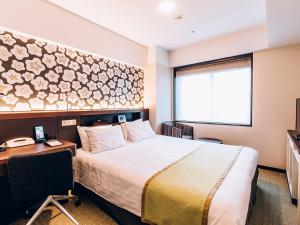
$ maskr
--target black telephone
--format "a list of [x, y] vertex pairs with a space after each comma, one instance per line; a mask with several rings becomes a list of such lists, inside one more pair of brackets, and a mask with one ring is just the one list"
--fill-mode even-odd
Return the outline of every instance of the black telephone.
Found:
[[7, 148], [6, 144], [5, 143], [1, 145], [0, 146], [0, 152], [4, 152]]
[[300, 134], [296, 134], [295, 136], [294, 134], [295, 139], [300, 141]]

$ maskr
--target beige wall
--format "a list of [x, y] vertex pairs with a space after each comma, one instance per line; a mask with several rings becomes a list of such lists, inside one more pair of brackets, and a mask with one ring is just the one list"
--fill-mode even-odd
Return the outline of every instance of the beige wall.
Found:
[[228, 126], [220, 125], [195, 125], [195, 137], [214, 137], [223, 139], [226, 144], [243, 145], [253, 147], [259, 151], [259, 164], [279, 168], [285, 168], [286, 130], [295, 128], [295, 110], [296, 98], [300, 97], [300, 44], [268, 50], [266, 50], [254, 53], [253, 74], [253, 127]]
[[145, 71], [144, 82], [144, 106], [149, 109], [149, 119], [151, 124], [154, 129], [156, 128], [157, 121], [156, 118], [156, 92], [157, 88], [156, 83], [156, 65], [155, 63], [151, 63], [150, 65], [149, 63]]
[[169, 52], [158, 46], [153, 46], [148, 49], [148, 66], [145, 72], [144, 84], [145, 92], [144, 104], [146, 108], [149, 108], [150, 112], [150, 121], [153, 128], [157, 133], [160, 133], [161, 123], [167, 121], [171, 120], [172, 114], [172, 107], [171, 109], [172, 101], [172, 93], [171, 89], [172, 85], [172, 73], [171, 69], [169, 65]]
[[217, 59], [243, 54], [260, 50], [268, 48], [267, 31], [266, 26], [259, 26], [253, 28], [231, 34], [208, 40], [197, 43], [176, 49], [171, 51], [170, 56], [170, 65], [173, 67], [185, 65]]
[[43, 0], [0, 0], [0, 6], [1, 10], [0, 17], [0, 26], [49, 40], [95, 54], [141, 67], [146, 67], [147, 61], [147, 49], [146, 47], [91, 22], [67, 11], [47, 1]]
[[159, 132], [160, 134], [161, 130], [161, 123], [168, 121], [170, 121], [172, 117], [172, 88], [171, 90], [172, 82], [172, 71], [170, 67], [165, 65], [159, 64], [158, 63], [156, 70], [158, 75], [157, 78], [157, 89], [159, 90], [157, 93], [157, 102], [156, 106], [157, 110], [156, 124], [156, 128]]

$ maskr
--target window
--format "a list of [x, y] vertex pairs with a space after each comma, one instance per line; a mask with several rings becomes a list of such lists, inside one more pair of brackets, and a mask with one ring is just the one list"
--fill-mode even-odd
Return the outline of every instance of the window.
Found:
[[251, 110], [252, 100], [252, 54], [248, 54], [241, 56], [234, 57], [177, 68], [174, 69], [174, 110], [175, 120], [180, 121], [235, 125], [242, 125], [251, 126], [251, 118], [252, 114]]

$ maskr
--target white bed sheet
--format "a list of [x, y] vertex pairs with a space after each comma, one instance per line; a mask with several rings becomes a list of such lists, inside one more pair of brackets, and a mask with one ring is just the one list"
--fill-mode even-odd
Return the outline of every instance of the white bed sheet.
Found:
[[[138, 216], [141, 216], [141, 202], [142, 192], [145, 184], [148, 179], [157, 172], [203, 145], [212, 144], [199, 141], [194, 141], [158, 135], [154, 137], [138, 143], [132, 143], [116, 149], [95, 154], [90, 153], [79, 149], [74, 160], [75, 176], [75, 181], [81, 184], [112, 203], [133, 213]], [[228, 174], [212, 200], [208, 216], [208, 225], [244, 225], [246, 221], [251, 190], [251, 183], [256, 169], [258, 158], [258, 154], [256, 150], [248, 147], [244, 147], [239, 156], [236, 162]]]

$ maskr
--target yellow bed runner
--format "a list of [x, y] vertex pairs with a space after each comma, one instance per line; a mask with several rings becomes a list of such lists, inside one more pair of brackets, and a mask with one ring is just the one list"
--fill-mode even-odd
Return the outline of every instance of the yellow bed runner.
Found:
[[205, 144], [183, 158], [157, 173], [148, 180], [143, 190], [142, 203], [142, 220], [147, 223], [161, 225], [207, 225], [209, 207], [213, 197], [238, 157], [242, 147], [240, 146], [234, 146], [214, 144]]

